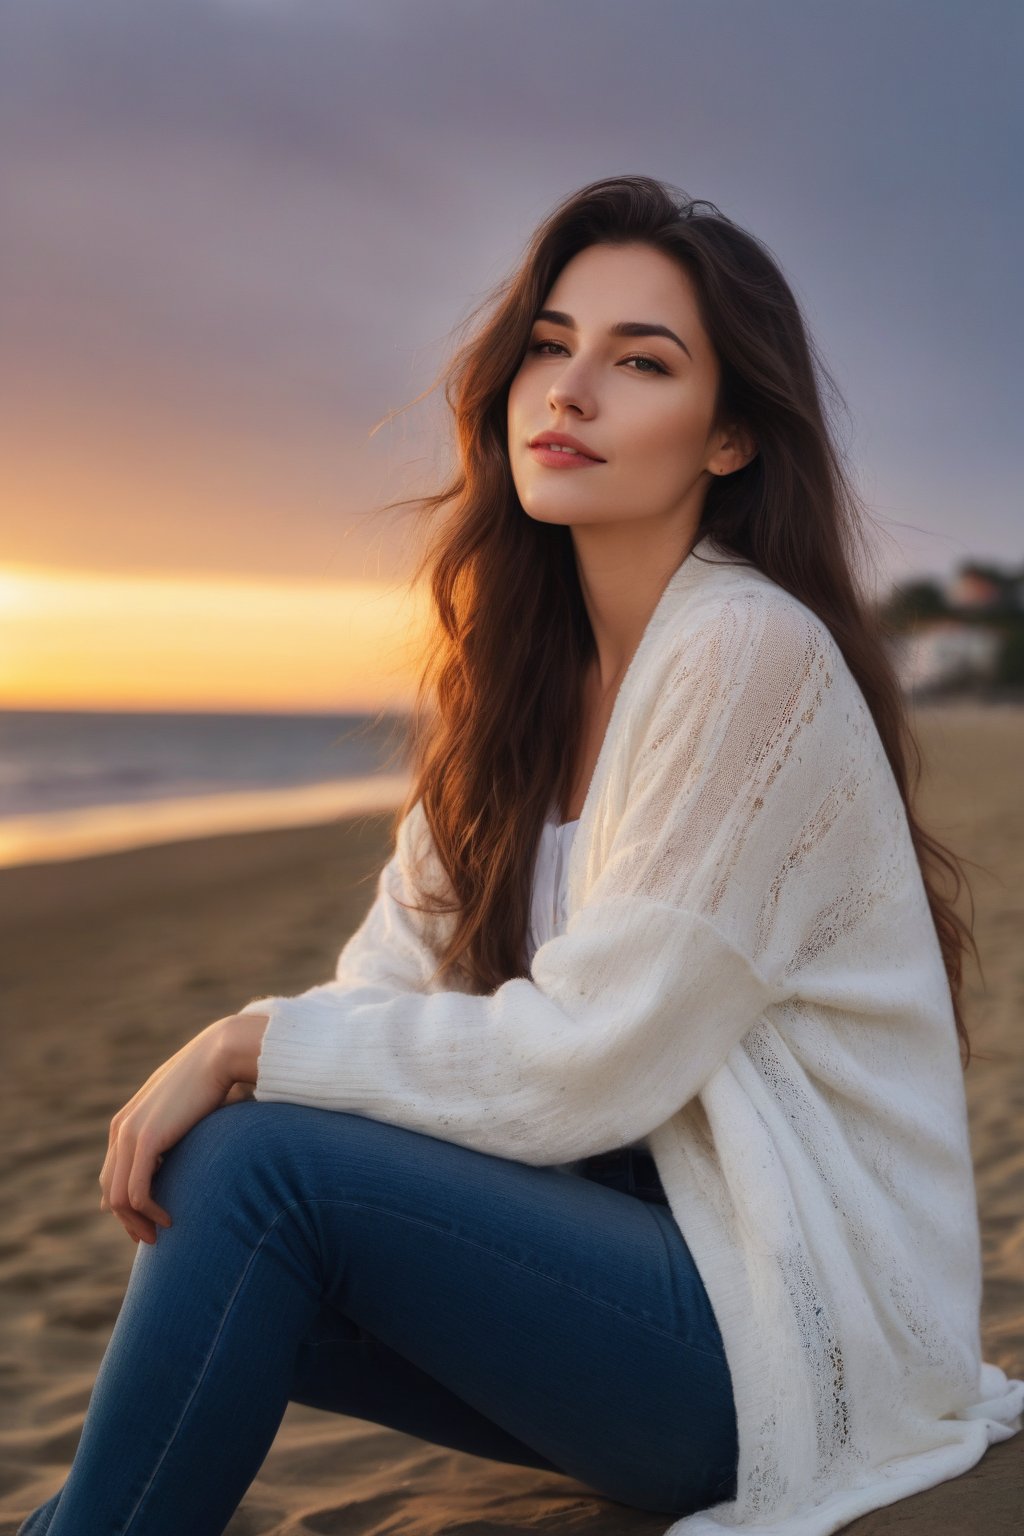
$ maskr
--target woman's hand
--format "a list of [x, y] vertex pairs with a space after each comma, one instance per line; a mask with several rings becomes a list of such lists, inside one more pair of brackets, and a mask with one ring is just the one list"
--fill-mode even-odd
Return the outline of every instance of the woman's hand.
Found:
[[[153, 1244], [156, 1239], [156, 1222], [169, 1227], [172, 1219], [150, 1198], [151, 1177], [168, 1151], [200, 1120], [220, 1106], [253, 1097], [253, 1083], [238, 1081], [233, 1074], [233, 1057], [226, 1047], [226, 1028], [236, 1016], [216, 1020], [159, 1067], [112, 1120], [106, 1157], [99, 1178], [102, 1191], [100, 1209], [113, 1211], [134, 1241], [141, 1239]], [[250, 1014], [246, 1024], [250, 1029], [256, 1021]]]

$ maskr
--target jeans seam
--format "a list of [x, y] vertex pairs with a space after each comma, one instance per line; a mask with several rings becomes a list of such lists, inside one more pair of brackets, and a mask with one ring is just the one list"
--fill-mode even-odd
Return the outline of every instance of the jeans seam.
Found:
[[570, 1281], [556, 1279], [530, 1264], [498, 1252], [488, 1245], [445, 1228], [422, 1217], [394, 1210], [365, 1201], [332, 1197], [312, 1197], [291, 1201], [282, 1207], [264, 1233], [250, 1257], [250, 1264], [281, 1217], [296, 1207], [318, 1204], [341, 1205], [360, 1210], [375, 1210], [426, 1230], [436, 1232], [479, 1250], [556, 1285], [561, 1285], [575, 1294], [617, 1313], [653, 1333], [685, 1346], [706, 1357], [721, 1362], [720, 1352], [706, 1350], [682, 1337], [677, 1333], [651, 1322], [614, 1302], [581, 1289]]
[[645, 1319], [611, 1301], [582, 1290], [571, 1282], [555, 1278], [527, 1263], [507, 1256], [472, 1238], [453, 1232], [423, 1218], [398, 1211], [390, 1210], [370, 1202], [329, 1197], [314, 1197], [310, 1199], [290, 1202], [278, 1216], [298, 1205], [335, 1204], [357, 1209], [374, 1210], [447, 1237], [477, 1249], [553, 1284], [563, 1286], [577, 1295], [615, 1312], [641, 1327], [705, 1356], [720, 1361], [721, 1355], [703, 1349], [675, 1333]]
[[216, 1332], [192, 1390], [145, 1486], [122, 1529], [122, 1536], [130, 1531], [162, 1465], [166, 1458], [208, 1371], [231, 1310], [241, 1291], [264, 1244], [287, 1207], [279, 1211], [262, 1235], [250, 1254], [234, 1289], [226, 1304]]

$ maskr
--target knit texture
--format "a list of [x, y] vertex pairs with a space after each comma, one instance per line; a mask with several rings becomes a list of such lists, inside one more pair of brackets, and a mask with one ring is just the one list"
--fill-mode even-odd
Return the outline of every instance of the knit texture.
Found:
[[446, 884], [419, 801], [402, 822], [366, 919], [340, 950], [335, 978], [294, 997], [255, 998], [241, 1011], [269, 1013], [254, 1096], [354, 1112], [529, 1165], [568, 1163], [645, 1138], [719, 1321], [735, 1391], [739, 1433], [738, 1496], [673, 1523], [667, 1536], [709, 1536], [732, 1527], [765, 1536], [827, 1536], [863, 1513], [962, 1473], [1021, 1426], [1024, 1385], [980, 1358], [981, 1252], [963, 1079], [948, 981], [899, 792], [867, 705], [828, 629], [804, 604], [703, 536], [670, 577], [618, 692], [570, 853], [566, 926], [533, 954], [530, 971], [483, 995], [429, 981], [453, 916], [413, 913], [400, 904]]

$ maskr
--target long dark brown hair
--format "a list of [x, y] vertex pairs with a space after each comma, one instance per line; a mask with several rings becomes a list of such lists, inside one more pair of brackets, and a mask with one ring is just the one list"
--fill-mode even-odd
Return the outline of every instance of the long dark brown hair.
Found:
[[[561, 202], [536, 231], [518, 267], [469, 317], [479, 321], [443, 374], [445, 400], [454, 418], [457, 469], [441, 491], [414, 500], [425, 513], [449, 512], [426, 540], [411, 583], [427, 578], [432, 610], [417, 694], [403, 745], [413, 777], [394, 829], [420, 800], [450, 892], [419, 890], [423, 910], [453, 915], [437, 971], [483, 993], [528, 972], [526, 949], [534, 862], [542, 825], [552, 803], [566, 805], [575, 775], [575, 748], [583, 727], [582, 675], [596, 648], [578, 579], [570, 529], [525, 516], [514, 486], [506, 441], [509, 386], [524, 357], [535, 317], [566, 262], [590, 244], [645, 244], [674, 258], [695, 285], [701, 319], [720, 366], [713, 426], [739, 422], [748, 428], [759, 450], [742, 469], [710, 480], [698, 530], [793, 594], [829, 627], [871, 712], [904, 803], [949, 981], [964, 1069], [972, 1054], [961, 1005], [963, 955], [968, 942], [977, 951], [970, 926], [954, 910], [963, 877], [957, 858], [921, 828], [910, 804], [921, 774], [921, 757], [887, 645], [888, 631], [859, 584], [870, 555], [863, 528], [867, 514], [854, 490], [825, 400], [842, 399], [809, 334], [794, 296], [769, 248], [708, 203], [646, 176], [630, 175], [592, 182]], [[952, 897], [939, 890], [939, 867], [954, 879]]]

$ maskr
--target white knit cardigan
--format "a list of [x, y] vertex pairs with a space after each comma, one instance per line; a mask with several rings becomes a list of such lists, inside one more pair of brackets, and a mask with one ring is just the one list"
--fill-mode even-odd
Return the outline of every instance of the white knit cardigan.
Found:
[[862, 1514], [960, 1474], [1021, 1427], [1024, 1385], [980, 1358], [980, 1237], [964, 1090], [950, 991], [900, 795], [867, 705], [827, 627], [795, 597], [703, 536], [668, 581], [619, 689], [570, 854], [567, 928], [536, 950], [529, 977], [511, 978], [488, 995], [428, 984], [449, 917], [414, 913], [399, 903], [417, 899], [416, 869], [432, 889], [446, 886], [419, 801], [403, 821], [368, 915], [340, 952], [335, 978], [294, 997], [255, 998], [241, 1011], [269, 1013], [254, 1097], [354, 1112], [531, 1166], [569, 1162], [647, 1137], [671, 1207], [704, 1281], [721, 1330], [738, 1408], [738, 1497], [674, 1522], [666, 1536], [711, 1536], [731, 1527], [762, 1536], [827, 1536]]

